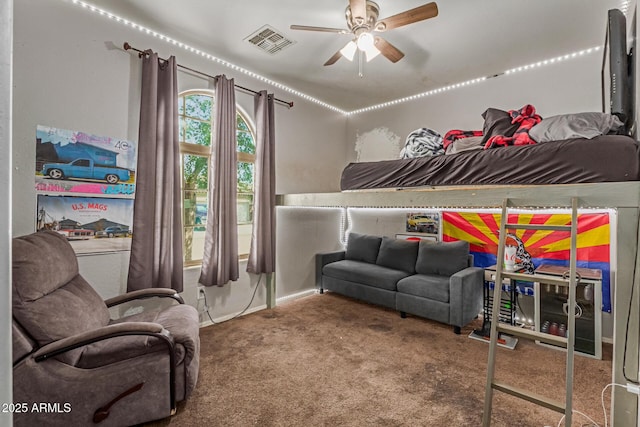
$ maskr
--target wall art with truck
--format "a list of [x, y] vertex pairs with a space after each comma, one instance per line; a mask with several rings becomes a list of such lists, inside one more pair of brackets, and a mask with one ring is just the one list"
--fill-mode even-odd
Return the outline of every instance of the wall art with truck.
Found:
[[83, 132], [67, 130], [38, 125], [36, 131], [35, 187], [38, 193], [53, 194], [78, 193], [111, 197], [133, 197], [135, 190], [135, 177], [137, 146], [134, 142], [113, 138], [88, 134]]

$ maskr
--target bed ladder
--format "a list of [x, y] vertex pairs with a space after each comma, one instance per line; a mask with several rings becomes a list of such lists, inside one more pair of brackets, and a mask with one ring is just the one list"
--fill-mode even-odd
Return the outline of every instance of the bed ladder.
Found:
[[[575, 310], [568, 309], [567, 332], [567, 338], [522, 328], [499, 322], [500, 294], [502, 290], [502, 280], [507, 279], [543, 283], [560, 286], [568, 287], [569, 291], [568, 307], [575, 307], [576, 299], [576, 286], [579, 279], [576, 273], [577, 213], [578, 200], [574, 197], [571, 202], [571, 225], [553, 225], [511, 224], [507, 223], [510, 203], [509, 199], [503, 199], [495, 279], [487, 371], [483, 417], [483, 427], [489, 427], [491, 422], [493, 391], [497, 390], [561, 413], [565, 415], [564, 426], [570, 426], [572, 421], [572, 406], [575, 332]], [[543, 396], [515, 387], [494, 380], [497, 343], [500, 332], [526, 339], [535, 340], [545, 343], [566, 348], [566, 394], [564, 403], [560, 401]], [[514, 229], [565, 231], [570, 232], [570, 259], [569, 272], [562, 277], [538, 274], [527, 274], [503, 271], [503, 263], [507, 230], [516, 230]]]

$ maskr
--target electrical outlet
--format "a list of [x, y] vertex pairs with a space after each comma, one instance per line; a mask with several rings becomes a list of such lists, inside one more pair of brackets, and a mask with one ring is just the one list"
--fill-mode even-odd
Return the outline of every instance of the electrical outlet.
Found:
[[197, 289], [197, 300], [201, 300], [205, 299], [205, 291], [204, 286], [198, 286]]

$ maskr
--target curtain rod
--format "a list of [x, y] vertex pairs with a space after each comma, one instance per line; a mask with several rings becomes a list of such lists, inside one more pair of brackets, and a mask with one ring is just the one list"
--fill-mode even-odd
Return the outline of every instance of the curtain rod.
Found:
[[[178, 67], [214, 80], [216, 79], [216, 77], [200, 71], [184, 66], [180, 64], [177, 64], [177, 68]], [[133, 47], [126, 41], [123, 46], [125, 51], [132, 50], [137, 51], [140, 58], [143, 56], [148, 54], [146, 52]], [[274, 97], [274, 101], [286, 106], [289, 108], [293, 107], [294, 103], [282, 100]], [[235, 84], [234, 85], [236, 88], [253, 94], [257, 94], [260, 92]], [[161, 58], [161, 60], [166, 61], [165, 59]]]

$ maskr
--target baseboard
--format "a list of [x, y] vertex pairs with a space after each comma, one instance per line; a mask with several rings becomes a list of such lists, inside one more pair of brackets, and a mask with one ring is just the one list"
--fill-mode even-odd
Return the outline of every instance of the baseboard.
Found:
[[315, 294], [319, 292], [317, 289], [308, 289], [310, 290], [303, 291], [293, 294], [282, 297], [276, 299], [276, 305], [298, 299], [306, 297]]
[[[208, 319], [200, 323], [200, 328], [213, 325], [215, 321], [216, 324], [221, 323], [236, 317], [237, 313], [233, 314], [230, 314], [213, 319], [213, 323], [210, 319]], [[249, 314], [266, 309], [267, 308], [266, 303], [258, 306], [252, 307], [246, 310], [241, 316]]]
[[[276, 299], [276, 305], [289, 302], [298, 299], [306, 297], [314, 294], [318, 292], [315, 288], [308, 290], [289, 295]], [[215, 321], [215, 323], [221, 323], [236, 317], [237, 313], [231, 314], [214, 319], [213, 322], [209, 319], [207, 319], [200, 323], [200, 328], [213, 325]], [[259, 311], [267, 309], [267, 305], [263, 303], [262, 305], [256, 306], [249, 309], [242, 314], [242, 316]], [[206, 315], [206, 311], [204, 314]]]
[[607, 337], [602, 337], [601, 339], [603, 343], [609, 344], [613, 344], [613, 338]]

